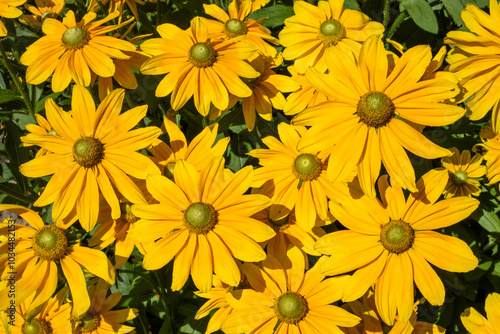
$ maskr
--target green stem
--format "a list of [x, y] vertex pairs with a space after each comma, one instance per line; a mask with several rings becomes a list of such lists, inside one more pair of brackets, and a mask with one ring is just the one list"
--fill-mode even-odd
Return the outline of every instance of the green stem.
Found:
[[390, 15], [389, 10], [389, 6], [390, 0], [385, 0], [384, 6], [383, 17], [383, 25], [386, 29], [388, 24]]
[[156, 13], [157, 11], [156, 20], [156, 26], [159, 26], [160, 24], [160, 0], [156, 0]]
[[390, 28], [386, 36], [386, 39], [391, 39], [395, 32], [399, 26], [404, 20], [408, 15], [407, 11], [406, 10], [399, 14], [399, 15], [393, 23]]
[[10, 60], [8, 59], [2, 42], [0, 42], [0, 49], [1, 57], [0, 59], [2, 63], [7, 69], [10, 74], [10, 75], [24, 102], [28, 109], [30, 114], [34, 116], [35, 112], [34, 111], [33, 106], [21, 84], [19, 80], [10, 63]]
[[168, 306], [166, 290], [164, 286], [163, 282], [156, 271], [152, 271], [157, 280], [160, 287], [160, 292], [161, 298], [163, 301], [165, 309], [165, 317], [164, 322], [169, 322], [170, 326], [170, 332], [174, 334], [173, 326], [172, 317], [171, 319], [170, 311]]

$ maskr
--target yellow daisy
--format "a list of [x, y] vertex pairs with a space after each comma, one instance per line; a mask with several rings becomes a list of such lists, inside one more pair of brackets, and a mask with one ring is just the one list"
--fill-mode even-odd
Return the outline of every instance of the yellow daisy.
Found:
[[148, 174], [159, 174], [159, 170], [149, 158], [135, 151], [151, 145], [161, 132], [158, 127], [146, 127], [131, 130], [146, 114], [147, 106], [136, 107], [120, 115], [125, 91], [117, 88], [96, 108], [89, 92], [83, 87], [76, 85], [73, 90], [71, 115], [58, 107], [52, 99], [47, 99], [45, 107], [48, 121], [56, 133], [31, 133], [21, 138], [24, 143], [39, 146], [54, 153], [40, 156], [20, 166], [20, 171], [26, 176], [35, 178], [48, 175], [53, 175], [34, 206], [44, 206], [53, 203], [52, 212], [53, 221], [61, 220], [75, 208], [81, 225], [87, 231], [92, 230], [95, 225], [99, 211], [99, 193], [101, 192], [111, 208], [112, 218], [117, 219], [121, 216], [120, 205], [114, 187], [130, 201], [134, 203], [145, 203], [144, 197], [138, 188], [128, 175], [140, 179], [145, 179]]
[[228, 14], [218, 6], [214, 4], [203, 4], [206, 14], [218, 20], [202, 19], [208, 29], [210, 36], [215, 39], [230, 39], [241, 36], [246, 36], [246, 40], [256, 46], [261, 53], [265, 56], [270, 57], [276, 56], [277, 50], [272, 46], [265, 41], [275, 44], [279, 44], [279, 40], [271, 36], [270, 30], [258, 24], [266, 19], [255, 20], [246, 18], [252, 11], [252, 2], [248, 0], [241, 1], [238, 5], [237, 0], [234, 0], [228, 5]]
[[500, 294], [496, 293], [491, 293], [486, 297], [485, 306], [486, 318], [474, 309], [471, 307], [465, 310], [461, 315], [462, 322], [466, 329], [472, 334], [500, 334]]
[[57, 92], [64, 90], [72, 80], [79, 85], [87, 87], [91, 84], [92, 72], [101, 77], [110, 77], [114, 75], [116, 69], [112, 59], [128, 59], [131, 58], [122, 51], [135, 51], [136, 47], [130, 42], [106, 35], [105, 34], [129, 23], [128, 21], [118, 25], [103, 26], [101, 25], [115, 18], [120, 14], [116, 11], [111, 13], [104, 19], [92, 22], [96, 17], [96, 13], [92, 12], [86, 14], [80, 22], [76, 22], [74, 12], [70, 10], [66, 14], [62, 22], [49, 18], [45, 19], [42, 29], [46, 35], [30, 45], [20, 59], [22, 64], [28, 66], [26, 73], [26, 82], [36, 85], [46, 81], [52, 74], [52, 91]]
[[155, 241], [154, 245], [147, 250], [142, 266], [148, 270], [155, 270], [162, 267], [175, 257], [173, 268], [172, 290], [180, 290], [187, 280], [190, 272], [196, 287], [203, 292], [209, 291], [212, 287], [214, 271], [221, 281], [236, 287], [240, 281], [240, 271], [234, 259], [253, 262], [262, 260], [267, 256], [257, 242], [262, 242], [274, 236], [274, 231], [263, 223], [250, 217], [270, 204], [267, 196], [256, 194], [244, 195], [252, 181], [253, 168], [249, 165], [230, 177], [224, 171], [224, 159], [220, 157], [212, 161], [200, 174], [192, 164], [182, 160], [177, 161], [173, 174], [175, 182], [161, 175], [149, 175], [146, 181], [148, 190], [160, 204], [137, 204], [132, 207], [132, 213], [139, 218], [130, 234], [137, 241]]
[[[76, 240], [68, 238], [67, 228], [68, 224], [59, 221], [54, 225], [45, 225], [38, 213], [18, 205], [0, 204], [0, 210], [7, 210], [20, 216], [30, 225], [15, 224], [16, 237], [15, 254], [15, 270], [17, 274], [15, 302], [17, 306], [28, 298], [33, 298], [31, 302], [33, 308], [47, 300], [54, 294], [58, 281], [59, 268], [61, 268], [70, 290], [73, 302], [72, 316], [76, 317], [86, 312], [90, 306], [90, 300], [87, 290], [83, 269], [105, 280], [110, 284], [115, 284], [115, 272], [106, 255], [101, 251], [78, 245]], [[9, 278], [10, 267], [7, 267], [7, 254], [5, 253], [0, 259], [0, 267], [1, 279]], [[6, 309], [11, 299], [7, 297], [8, 289], [0, 290], [0, 310]], [[0, 226], [1, 234], [7, 234], [8, 226]], [[35, 297], [30, 297], [33, 293]]]
[[492, 123], [494, 129], [500, 129], [500, 38], [498, 34], [499, 29], [497, 23], [500, 18], [500, 8], [497, 0], [489, 0], [489, 15], [473, 4], [467, 4], [461, 15], [464, 22], [470, 32], [462, 31], [450, 31], [443, 42], [455, 46], [450, 51], [447, 59], [450, 71], [456, 73], [460, 80], [460, 85], [464, 87], [465, 93], [462, 100], [468, 99], [466, 109], [471, 120], [478, 120], [484, 117], [493, 106]]
[[43, 21], [47, 18], [55, 18], [60, 15], [64, 8], [65, 4], [64, 0], [35, 0], [36, 7], [30, 4], [25, 4], [24, 7], [32, 14], [25, 14], [20, 17], [20, 21], [25, 24], [27, 24], [35, 28], [41, 28]]
[[323, 74], [312, 68], [306, 72], [306, 76], [313, 86], [335, 100], [310, 107], [297, 115], [291, 123], [298, 125], [308, 125], [312, 127], [299, 143], [298, 149], [319, 150], [334, 146], [331, 152], [327, 170], [328, 179], [333, 182], [342, 181], [356, 168], [362, 190], [372, 198], [376, 195], [374, 184], [379, 175], [382, 163], [389, 174], [392, 182], [412, 191], [416, 191], [414, 169], [404, 149], [424, 158], [431, 159], [451, 155], [450, 151], [433, 143], [404, 120], [419, 124], [433, 126], [441, 126], [452, 123], [461, 117], [465, 111], [457, 106], [440, 102], [455, 96], [458, 91], [457, 85], [445, 76], [441, 76], [436, 73], [441, 56], [432, 60], [430, 46], [417, 46], [408, 50], [399, 58], [387, 54], [383, 43], [378, 35], [373, 35], [362, 45], [358, 64], [337, 49], [333, 49], [332, 56], [326, 60], [331, 74]]
[[281, 142], [273, 136], [266, 137], [262, 141], [270, 149], [255, 149], [247, 154], [259, 159], [259, 163], [262, 167], [256, 169], [253, 187], [261, 187], [267, 180], [273, 180], [274, 184], [273, 206], [270, 210], [269, 217], [274, 220], [281, 220], [295, 208], [296, 222], [304, 231], [310, 231], [315, 225], [317, 214], [323, 221], [328, 218], [328, 208], [327, 203], [328, 197], [333, 198], [341, 196], [349, 196], [345, 186], [339, 183], [333, 184], [326, 179], [326, 163], [329, 156], [328, 152], [305, 149], [297, 149], [297, 144], [307, 131], [305, 127], [289, 125], [281, 122], [278, 126], [278, 131]]
[[27, 0], [0, 0], [0, 37], [7, 36], [7, 30], [5, 25], [3, 21], [3, 18], [13, 19], [18, 17], [22, 15], [22, 11], [16, 7], [24, 4]]
[[253, 12], [267, 5], [270, 1], [271, 0], [237, 0], [238, 5], [239, 4], [242, 2], [246, 1], [250, 1], [251, 5], [251, 12]]
[[179, 110], [193, 95], [195, 105], [200, 114], [204, 116], [208, 115], [211, 103], [219, 109], [224, 110], [229, 104], [229, 93], [241, 97], [249, 97], [253, 92], [239, 77], [254, 78], [260, 75], [245, 60], [251, 57], [256, 50], [251, 43], [239, 41], [245, 37], [238, 37], [225, 41], [211, 39], [207, 27], [200, 18], [196, 17], [192, 20], [190, 29], [184, 31], [172, 24], [162, 24], [156, 28], [162, 38], [156, 38], [150, 39], [141, 44], [141, 49], [153, 56], [141, 66], [141, 73], [148, 75], [158, 75], [168, 73], [160, 82], [155, 93], [159, 98], [172, 93], [170, 101], [172, 109]]
[[[88, 11], [98, 12], [101, 8], [101, 6], [109, 3], [109, 13], [116, 11], [120, 12], [119, 13], [119, 21], [120, 23], [122, 18], [124, 7], [126, 4], [138, 22], [139, 21], [139, 17], [137, 8], [137, 4], [143, 5], [146, 3], [141, 0], [102, 0], [104, 1], [96, 0], [91, 0], [88, 6]], [[101, 4], [98, 3], [101, 2]]]
[[383, 25], [377, 22], [371, 21], [369, 17], [359, 11], [348, 9], [343, 9], [344, 0], [331, 0], [327, 1], [319, 1], [317, 7], [305, 1], [295, 1], [293, 6], [295, 15], [285, 20], [285, 25], [279, 36], [280, 43], [286, 47], [282, 54], [286, 60], [295, 60], [294, 65], [298, 73], [304, 73], [308, 67], [316, 67], [323, 72], [327, 69], [325, 59], [330, 58], [334, 49], [351, 54], [358, 54], [361, 48], [361, 44], [370, 36], [374, 34], [382, 35], [384, 31]]
[[325, 275], [320, 273], [319, 268], [322, 262], [321, 258], [316, 265], [305, 273], [305, 263], [302, 253], [296, 248], [292, 248], [289, 252], [289, 260], [282, 263], [270, 256], [262, 262], [262, 268], [250, 263], [243, 264], [242, 269], [253, 289], [236, 290], [227, 295], [227, 300], [234, 310], [222, 324], [222, 329], [226, 334], [255, 333], [273, 333], [277, 334], [294, 333], [322, 334], [340, 332], [339, 326], [346, 327], [353, 327], [359, 322], [360, 318], [339, 307], [330, 304], [340, 299], [344, 285], [349, 276], [342, 276], [325, 279]]
[[480, 130], [480, 137], [483, 143], [476, 146], [482, 147], [485, 151], [483, 155], [484, 160], [486, 160], [486, 175], [489, 181], [487, 185], [491, 185], [496, 183], [500, 181], [500, 134], [496, 133], [490, 127]]
[[330, 208], [332, 214], [348, 229], [328, 234], [317, 241], [315, 248], [321, 253], [331, 255], [322, 267], [322, 272], [327, 275], [336, 275], [356, 270], [347, 282], [341, 299], [346, 302], [358, 299], [375, 283], [375, 306], [382, 320], [389, 325], [394, 325], [396, 311], [403, 322], [408, 320], [412, 314], [414, 299], [414, 281], [424, 297], [433, 305], [442, 305], [444, 301], [445, 291], [442, 281], [428, 262], [444, 270], [455, 272], [467, 272], [474, 269], [478, 264], [478, 260], [466, 243], [459, 239], [432, 231], [452, 225], [466, 218], [478, 207], [479, 203], [476, 199], [463, 196], [437, 201], [447, 184], [447, 171], [443, 169], [429, 171], [417, 183], [417, 192], [411, 194], [406, 200], [402, 188], [395, 184], [389, 186], [386, 175], [379, 179], [378, 186], [382, 201], [364, 196], [358, 199], [350, 199], [341, 205], [331, 201]]
[[[52, 134], [56, 134], [55, 130], [53, 130], [51, 125], [41, 114], [37, 113], [34, 115], [37, 122], [37, 124], [26, 124], [25, 126], [26, 130], [30, 132], [30, 133], [41, 134], [45, 134], [49, 133]], [[51, 152], [44, 148], [40, 148], [36, 153], [36, 157], [38, 157], [46, 154]], [[23, 146], [28, 147], [34, 145], [26, 143], [23, 143]]]
[[460, 153], [457, 148], [451, 148], [453, 155], [449, 157], [444, 157], [440, 160], [449, 173], [449, 180], [444, 192], [446, 198], [457, 196], [478, 196], [481, 191], [479, 181], [475, 178], [481, 178], [486, 172], [486, 166], [481, 165], [483, 158], [480, 154], [476, 154], [471, 159], [471, 154], [469, 150], [465, 150]]

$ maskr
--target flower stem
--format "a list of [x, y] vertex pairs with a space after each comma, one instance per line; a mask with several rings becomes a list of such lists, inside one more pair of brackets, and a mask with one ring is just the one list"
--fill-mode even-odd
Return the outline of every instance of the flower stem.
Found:
[[390, 15], [389, 10], [389, 6], [390, 0], [385, 0], [384, 6], [383, 17], [383, 25], [386, 29], [388, 24]]
[[404, 20], [408, 15], [407, 11], [406, 10], [399, 14], [399, 15], [393, 23], [390, 28], [386, 35], [386, 39], [391, 39], [395, 32], [399, 26]]
[[170, 315], [170, 312], [167, 301], [167, 297], [166, 290], [164, 286], [163, 282], [156, 271], [152, 270], [154, 271], [152, 271], [157, 281], [158, 281], [161, 298], [163, 302], [165, 309], [165, 317], [164, 322], [168, 322], [170, 325], [168, 333], [174, 333], [172, 318]]
[[17, 89], [21, 95], [22, 98], [30, 114], [34, 116], [35, 112], [34, 111], [33, 106], [21, 84], [19, 80], [10, 63], [10, 61], [7, 57], [7, 56], [2, 42], [0, 42], [0, 50], [1, 56], [0, 60], [2, 64], [6, 67]]

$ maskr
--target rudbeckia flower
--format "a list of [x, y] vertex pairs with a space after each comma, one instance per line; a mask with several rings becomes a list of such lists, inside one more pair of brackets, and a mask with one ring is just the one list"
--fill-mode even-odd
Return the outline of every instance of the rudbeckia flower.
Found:
[[389, 186], [386, 175], [379, 179], [378, 186], [382, 201], [364, 196], [358, 199], [351, 198], [338, 204], [330, 200], [330, 211], [346, 229], [328, 234], [317, 241], [315, 248], [319, 253], [331, 255], [321, 268], [322, 274], [335, 275], [355, 271], [351, 278], [346, 282], [342, 297], [343, 301], [348, 302], [358, 299], [375, 283], [375, 304], [381, 319], [388, 325], [394, 325], [396, 313], [401, 321], [407, 321], [411, 317], [414, 300], [414, 282], [427, 301], [434, 305], [443, 305], [445, 297], [445, 289], [441, 280], [429, 263], [443, 270], [454, 272], [468, 272], [477, 267], [478, 261], [467, 244], [462, 240], [433, 231], [455, 224], [468, 217], [479, 206], [479, 200], [464, 196], [438, 201], [447, 183], [447, 171], [443, 169], [428, 171], [417, 183], [417, 192], [413, 193], [406, 199], [400, 186], [393, 184]]
[[[16, 259], [15, 270], [18, 276], [16, 282], [16, 293], [15, 300], [17, 305], [30, 298], [34, 308], [47, 300], [54, 294], [58, 281], [58, 275], [62, 274], [67, 281], [73, 302], [72, 316], [77, 317], [86, 312], [90, 306], [90, 300], [87, 290], [83, 269], [105, 280], [110, 284], [115, 284], [115, 272], [106, 255], [101, 251], [82, 246], [68, 238], [67, 229], [68, 225], [62, 221], [58, 221], [55, 225], [45, 225], [38, 213], [18, 205], [0, 204], [0, 211], [7, 210], [20, 216], [30, 225], [15, 224], [16, 241], [15, 248], [15, 255]], [[7, 267], [7, 252], [1, 252], [5, 254], [0, 258], [0, 271], [2, 280], [9, 277], [10, 267]], [[7, 297], [9, 289], [0, 290], [0, 310], [5, 310], [12, 299]], [[0, 226], [1, 234], [7, 234], [7, 226]], [[34, 293], [36, 297], [29, 297]], [[7, 249], [6, 245], [1, 247]], [[63, 269], [61, 273], [58, 268]]]
[[483, 155], [484, 160], [486, 160], [486, 175], [489, 181], [487, 185], [491, 185], [496, 183], [500, 181], [500, 134], [496, 133], [489, 127], [481, 130], [480, 133], [480, 137], [482, 141], [482, 144], [477, 144], [478, 147], [482, 147], [485, 151]]
[[35, 0], [36, 7], [30, 4], [25, 4], [24, 7], [33, 14], [26, 14], [21, 16], [20, 19], [21, 22], [29, 25], [36, 28], [41, 28], [43, 21], [47, 18], [56, 18], [61, 13], [64, 8], [65, 4], [64, 0]]
[[69, 215], [72, 210], [76, 210], [80, 223], [86, 231], [92, 230], [96, 223], [99, 210], [99, 194], [101, 193], [110, 206], [112, 218], [117, 219], [121, 216], [120, 205], [114, 187], [132, 203], [146, 203], [143, 194], [129, 176], [144, 180], [148, 174], [160, 174], [159, 170], [149, 158], [135, 151], [151, 145], [161, 132], [157, 127], [132, 128], [146, 115], [147, 106], [136, 107], [122, 114], [121, 113], [125, 90], [118, 89], [109, 94], [96, 109], [90, 93], [84, 88], [77, 85], [73, 90], [71, 115], [63, 110], [51, 99], [47, 99], [45, 107], [47, 118], [55, 133], [31, 133], [21, 139], [24, 143], [39, 146], [53, 153], [40, 156], [20, 166], [20, 171], [26, 176], [35, 178], [53, 174], [46, 187], [34, 205], [43, 206], [53, 203], [52, 217], [55, 222]]
[[449, 180], [444, 192], [446, 198], [457, 196], [478, 196], [481, 191], [479, 181], [475, 179], [482, 177], [486, 172], [486, 166], [481, 165], [483, 158], [480, 154], [476, 154], [472, 158], [470, 151], [466, 150], [459, 152], [458, 149], [453, 147], [451, 150], [454, 154], [450, 157], [445, 157], [440, 160], [449, 173]]
[[203, 292], [209, 291], [213, 283], [213, 272], [222, 281], [232, 286], [237, 286], [240, 282], [240, 271], [234, 258], [247, 262], [255, 262], [263, 260], [267, 256], [258, 243], [269, 239], [275, 235], [274, 231], [265, 224], [250, 217], [269, 205], [269, 199], [263, 195], [253, 194], [245, 195], [252, 181], [253, 168], [249, 165], [233, 175], [224, 174], [224, 158], [220, 157], [213, 160], [200, 174], [194, 166], [183, 160], [177, 162], [173, 173], [175, 183], [168, 178], [161, 175], [151, 175], [146, 179], [147, 189], [160, 204], [135, 204], [132, 208], [132, 213], [139, 218], [130, 234], [136, 241], [155, 241], [155, 244], [148, 249], [143, 261], [143, 267], [148, 270], [155, 270], [163, 267], [175, 257], [173, 267], [172, 290], [178, 290], [183, 287], [190, 273], [196, 287]]
[[[102, 5], [106, 5], [109, 1], [109, 13], [116, 11], [120, 12], [119, 13], [119, 22], [121, 22], [124, 8], [126, 4], [138, 22], [139, 21], [139, 17], [137, 8], [137, 4], [143, 5], [146, 3], [141, 0], [103, 0], [103, 1], [97, 0], [91, 0], [88, 6], [88, 11], [98, 12], [101, 9]], [[102, 3], [103, 4], [99, 4], [99, 1]]]
[[334, 48], [331, 57], [326, 59], [331, 74], [324, 74], [312, 68], [306, 72], [306, 77], [315, 88], [323, 92], [333, 100], [307, 108], [292, 120], [292, 124], [312, 126], [298, 144], [299, 151], [305, 149], [315, 151], [332, 148], [327, 169], [328, 179], [332, 182], [342, 181], [356, 168], [362, 190], [370, 197], [375, 197], [375, 182], [380, 173], [382, 162], [393, 182], [411, 191], [416, 191], [414, 170], [405, 149], [418, 156], [428, 159], [433, 159], [451, 155], [450, 151], [433, 143], [405, 120], [421, 125], [440, 126], [450, 124], [462, 117], [466, 110], [451, 104], [441, 102], [457, 95], [458, 89], [457, 84], [437, 72], [442, 56], [433, 59], [429, 46], [417, 46], [408, 50], [399, 58], [387, 53], [379, 36], [373, 35], [362, 45], [358, 63], [341, 51]]
[[285, 20], [285, 25], [279, 36], [279, 40], [284, 47], [283, 56], [286, 60], [295, 60], [294, 66], [298, 73], [304, 73], [308, 67], [317, 67], [319, 71], [325, 72], [326, 68], [325, 59], [330, 58], [333, 50], [357, 55], [361, 48], [361, 44], [370, 36], [374, 34], [381, 35], [384, 31], [383, 25], [377, 22], [371, 21], [369, 17], [359, 11], [348, 9], [343, 9], [344, 0], [331, 0], [327, 1], [319, 1], [317, 7], [305, 1], [295, 1], [293, 7], [295, 15]]
[[22, 15], [22, 11], [16, 7], [24, 4], [27, 0], [0, 0], [0, 37], [7, 36], [7, 30], [2, 18], [10, 18], [8, 19], [16, 18]]
[[26, 82], [35, 85], [45, 82], [52, 74], [52, 91], [57, 92], [64, 90], [72, 80], [79, 85], [87, 87], [91, 84], [92, 72], [101, 77], [110, 77], [114, 75], [116, 68], [112, 59], [128, 59], [131, 58], [122, 51], [136, 51], [136, 46], [129, 42], [105, 34], [129, 23], [128, 21], [118, 25], [101, 26], [105, 23], [115, 18], [120, 14], [116, 11], [111, 13], [104, 19], [92, 22], [96, 17], [96, 13], [92, 12], [86, 14], [80, 22], [76, 22], [74, 12], [69, 10], [61, 23], [57, 19], [46, 18], [42, 26], [42, 30], [46, 35], [30, 45], [20, 59], [22, 64], [28, 66], [26, 73]]
[[461, 315], [462, 325], [472, 334], [500, 334], [500, 294], [496, 293], [490, 293], [487, 297], [485, 303], [486, 318], [474, 309], [471, 307], [465, 310]]

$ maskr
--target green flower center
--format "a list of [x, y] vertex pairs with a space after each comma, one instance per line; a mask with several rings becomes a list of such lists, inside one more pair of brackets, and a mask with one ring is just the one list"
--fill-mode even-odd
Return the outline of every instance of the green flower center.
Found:
[[259, 82], [260, 76], [259, 77], [253, 78], [248, 78], [240, 77], [240, 78], [248, 87], [252, 88], [256, 86]]
[[123, 202], [125, 203], [121, 203], [120, 207], [121, 211], [121, 218], [127, 223], [131, 224], [135, 223], [138, 219], [135, 215], [133, 215], [131, 208], [132, 207], [132, 203], [128, 202]]
[[32, 240], [32, 245], [35, 255], [41, 258], [46, 260], [51, 261], [62, 258], [65, 254], [68, 246], [68, 242], [67, 238], [62, 229], [52, 225], [46, 225], [36, 232]]
[[33, 319], [28, 323], [24, 323], [22, 327], [21, 332], [24, 334], [52, 334], [53, 330], [50, 324], [50, 323], [43, 319]]
[[415, 237], [414, 235], [414, 231], [409, 224], [403, 221], [399, 220], [394, 220], [389, 222], [383, 226], [380, 235], [380, 240], [382, 244], [389, 252], [398, 254], [407, 251], [412, 245]]
[[467, 183], [468, 179], [468, 176], [466, 172], [461, 170], [459, 170], [454, 173], [451, 174], [451, 178], [453, 183], [458, 186], [461, 186]]
[[277, 299], [274, 306], [275, 313], [278, 319], [284, 322], [291, 324], [296, 324], [304, 318], [308, 311], [308, 307], [307, 302], [304, 297], [294, 292], [286, 292]]
[[62, 37], [62, 41], [64, 45], [67, 49], [80, 49], [88, 43], [90, 39], [90, 36], [88, 32], [85, 28], [74, 26], [76, 27], [71, 27], [67, 29], [64, 33]]
[[223, 32], [230, 38], [232, 38], [243, 35], [247, 33], [247, 28], [245, 24], [240, 20], [236, 19], [231, 19], [226, 22], [224, 26]]
[[174, 181], [174, 171], [176, 163], [175, 160], [174, 162], [170, 162], [165, 165], [163, 169], [163, 176], [164, 176], [173, 181]]
[[287, 215], [283, 217], [282, 218], [274, 220], [269, 217], [268, 220], [269, 222], [275, 230], [276, 231], [280, 231], [285, 230], [289, 226], [288, 222], [289, 222], [290, 215]]
[[217, 213], [211, 205], [205, 203], [197, 202], [190, 205], [184, 213], [184, 222], [186, 227], [190, 232], [200, 234], [205, 234], [212, 230], [217, 223]]
[[101, 316], [91, 311], [87, 311], [78, 321], [79, 323], [79, 327], [82, 333], [90, 333], [95, 331], [99, 328], [101, 320]]
[[346, 37], [346, 30], [344, 26], [338, 21], [334, 19], [330, 19], [322, 23], [318, 32], [318, 38], [327, 46], [335, 45], [342, 39]]
[[321, 174], [322, 168], [322, 164], [320, 159], [316, 156], [312, 154], [305, 153], [299, 155], [295, 160], [292, 166], [292, 170], [296, 177], [303, 181], [310, 181], [316, 179]]
[[357, 114], [361, 121], [370, 127], [378, 128], [387, 124], [395, 115], [395, 107], [391, 99], [385, 94], [381, 92], [374, 91], [367, 93], [360, 98], [357, 108]]
[[104, 157], [104, 145], [97, 139], [93, 137], [82, 137], [76, 141], [73, 147], [73, 156], [76, 162], [80, 165], [86, 168], [90, 168], [95, 166], [99, 164]]
[[210, 44], [206, 43], [195, 43], [191, 48], [189, 52], [189, 59], [191, 63], [200, 68], [205, 67], [211, 66], [216, 60], [217, 54], [214, 48]]

